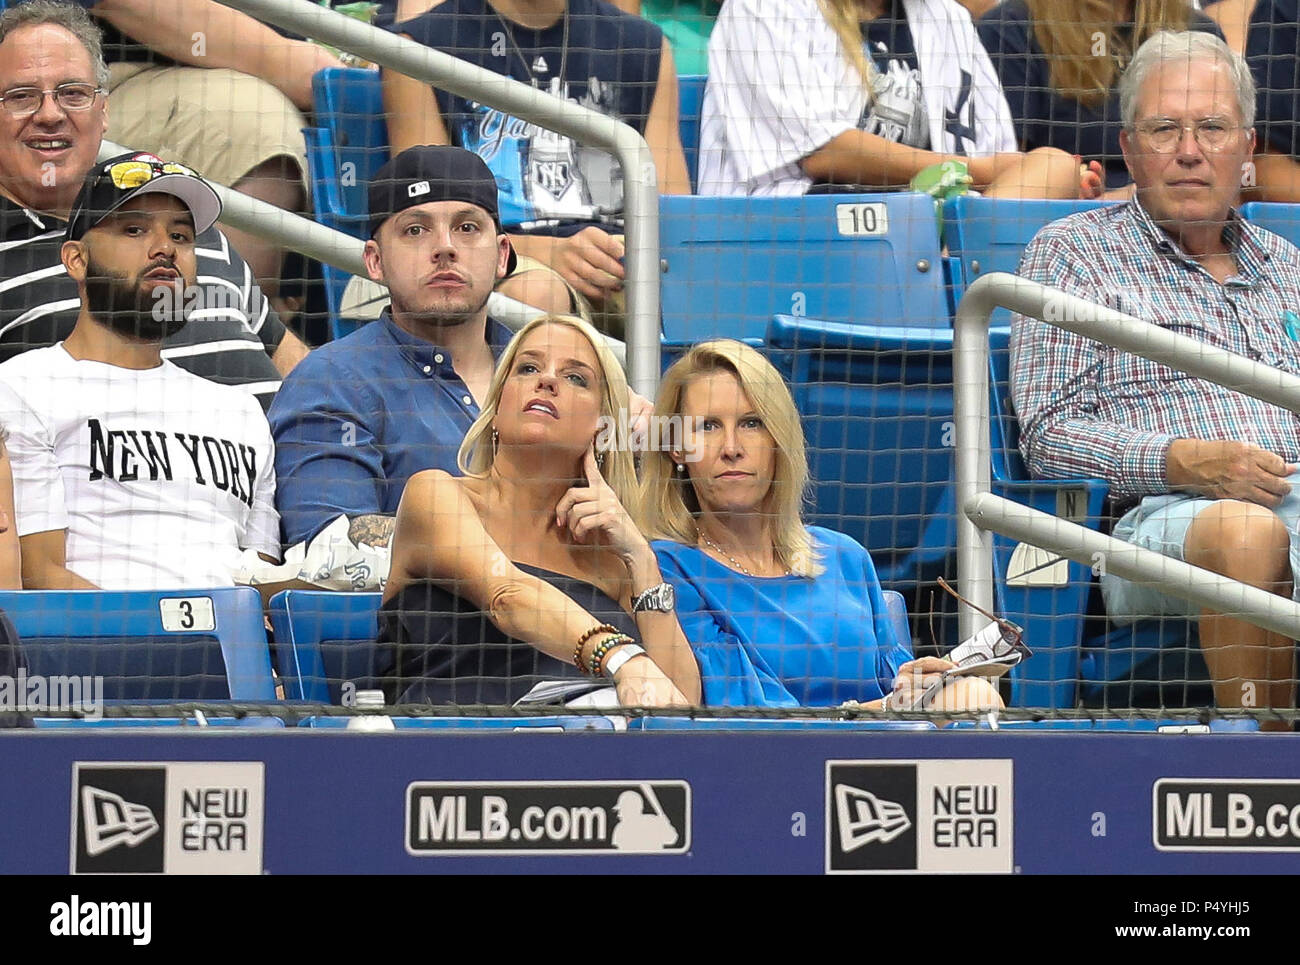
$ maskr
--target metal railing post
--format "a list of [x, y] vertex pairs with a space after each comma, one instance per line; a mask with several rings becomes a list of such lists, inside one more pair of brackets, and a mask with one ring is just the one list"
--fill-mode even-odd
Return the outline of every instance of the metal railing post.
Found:
[[[963, 508], [976, 494], [988, 492], [991, 485], [990, 454], [988, 337], [989, 322], [998, 292], [993, 286], [981, 284], [986, 278], [978, 281], [969, 288], [958, 307], [954, 322], [953, 359], [956, 479], [958, 579], [960, 590], [970, 601], [990, 612], [994, 611], [993, 548], [992, 533], [977, 526]], [[959, 639], [966, 640], [990, 621], [968, 607], [958, 606]]]

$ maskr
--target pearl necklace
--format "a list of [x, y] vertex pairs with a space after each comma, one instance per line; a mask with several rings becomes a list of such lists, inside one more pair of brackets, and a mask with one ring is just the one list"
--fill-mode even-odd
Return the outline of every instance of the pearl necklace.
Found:
[[[752, 577], [757, 576], [708, 537], [700, 532], [700, 538], [704, 543], [729, 560], [731, 564], [743, 574]], [[787, 570], [784, 575], [789, 576], [791, 573]]]

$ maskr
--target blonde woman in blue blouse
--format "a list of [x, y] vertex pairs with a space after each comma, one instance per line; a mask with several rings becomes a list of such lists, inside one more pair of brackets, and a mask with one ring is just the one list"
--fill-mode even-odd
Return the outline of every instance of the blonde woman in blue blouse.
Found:
[[[755, 349], [735, 341], [721, 340], [698, 344], [668, 370], [661, 385], [654, 425], [683, 427], [677, 438], [651, 448], [644, 469], [643, 511], [663, 576], [676, 590], [678, 619], [699, 661], [706, 706], [833, 706], [852, 699], [872, 709], [910, 707], [915, 693], [953, 664], [938, 658], [913, 659], [909, 640], [897, 639], [887, 615], [882, 591], [870, 556], [858, 542], [833, 530], [806, 526], [799, 515], [809, 476], [803, 434], [791, 394], [772, 365]], [[983, 679], [964, 678], [953, 681], [932, 698], [926, 709], [969, 710], [1002, 706], [996, 691]]]

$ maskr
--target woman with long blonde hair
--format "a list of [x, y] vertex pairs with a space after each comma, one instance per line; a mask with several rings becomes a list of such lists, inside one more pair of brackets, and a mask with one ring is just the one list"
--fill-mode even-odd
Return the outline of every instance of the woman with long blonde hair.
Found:
[[661, 706], [699, 703], [699, 670], [674, 615], [671, 588], [664, 583], [653, 552], [637, 526], [637, 489], [627, 430], [627, 384], [618, 363], [602, 337], [586, 322], [573, 316], [541, 316], [522, 327], [502, 353], [478, 419], [469, 430], [458, 456], [463, 478], [436, 469], [414, 475], [406, 486], [396, 517], [390, 572], [380, 616], [387, 690], [396, 702], [502, 705], [548, 693], [561, 701], [613, 685], [620, 705]]
[[1183, 0], [1005, 0], [978, 20], [978, 33], [996, 69], [1012, 113], [1020, 150], [1054, 147], [1078, 156], [1101, 176], [1107, 198], [1127, 198], [1131, 192], [1131, 180], [1119, 146], [1121, 123], [1118, 93], [1118, 78], [1139, 46], [1159, 30], [1200, 30], [1222, 36], [1217, 24]]
[[965, 170], [974, 188], [994, 196], [1076, 198], [1083, 191], [1078, 162], [1055, 148], [1025, 153], [1018, 151], [1006, 100], [966, 10], [952, 0], [727, 0], [716, 23], [709, 43], [709, 77], [702, 111], [699, 192], [706, 195], [801, 195], [819, 185], [891, 189], [906, 187], [924, 170], [950, 161], [946, 170]]
[[[952, 663], [935, 658], [912, 659], [909, 640], [896, 638], [871, 558], [862, 546], [844, 534], [803, 524], [801, 512], [809, 475], [803, 433], [793, 399], [779, 374], [757, 350], [733, 340], [698, 343], [670, 368], [662, 381], [653, 424], [659, 431], [643, 470], [643, 490], [647, 524], [662, 571], [676, 589], [679, 619], [700, 663], [705, 704], [712, 706], [830, 706], [854, 699], [872, 709], [907, 707]], [[996, 692], [983, 680], [959, 679], [938, 690], [926, 708], [954, 710], [1002, 706]]]

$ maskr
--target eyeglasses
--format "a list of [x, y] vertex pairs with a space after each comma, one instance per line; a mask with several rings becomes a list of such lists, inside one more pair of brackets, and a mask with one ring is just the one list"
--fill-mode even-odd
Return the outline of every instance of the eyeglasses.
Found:
[[75, 112], [89, 110], [98, 95], [106, 93], [104, 89], [85, 83], [65, 83], [51, 90], [44, 90], [34, 87], [13, 88], [0, 95], [0, 101], [9, 114], [16, 117], [30, 116], [40, 110], [47, 95], [52, 95], [59, 106], [66, 111]]
[[1239, 125], [1233, 124], [1227, 118], [1213, 117], [1200, 120], [1190, 126], [1167, 118], [1155, 118], [1135, 125], [1137, 131], [1141, 133], [1152, 150], [1163, 154], [1175, 152], [1182, 140], [1184, 131], [1191, 129], [1196, 142], [1205, 152], [1219, 152], [1228, 147], [1235, 133], [1243, 128]]
[[[989, 638], [983, 641], [987, 646], [987, 653], [981, 653], [982, 647], [969, 647], [975, 638], [956, 648], [950, 656], [960, 667], [972, 660], [1002, 661], [1008, 668], [1033, 655], [1024, 640], [1024, 632], [1021, 627], [984, 609], [966, 598], [940, 577], [937, 581], [940, 587], [959, 601], [993, 622], [997, 629], [997, 639]], [[963, 660], [953, 655], [964, 648], [969, 648], [970, 652], [963, 655]], [[976, 637], [984, 636], [982, 632]]]

